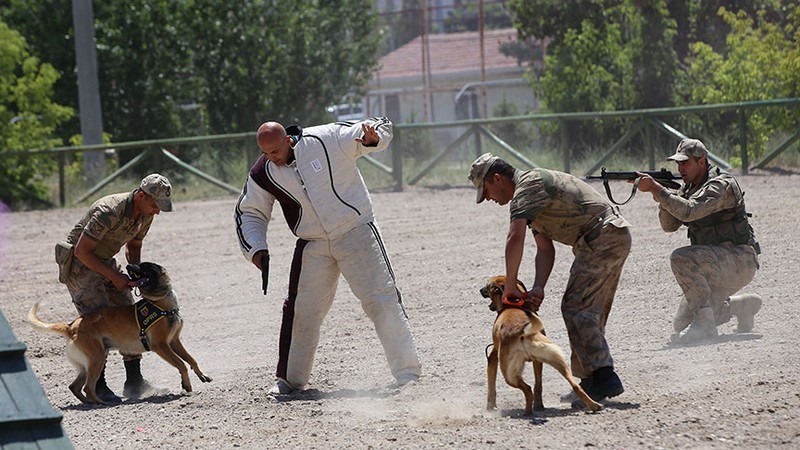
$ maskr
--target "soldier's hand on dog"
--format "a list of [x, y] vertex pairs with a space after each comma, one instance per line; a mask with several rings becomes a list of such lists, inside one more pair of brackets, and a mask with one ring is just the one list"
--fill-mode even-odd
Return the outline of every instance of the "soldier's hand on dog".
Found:
[[537, 309], [540, 306], [544, 297], [544, 292], [543, 287], [535, 286], [530, 290], [526, 292], [523, 292], [514, 286], [505, 285], [503, 297], [504, 302], [510, 300], [515, 301], [519, 299], [530, 301]]
[[541, 304], [544, 298], [544, 288], [540, 286], [533, 286], [527, 293], [527, 298], [538, 308]]
[[132, 280], [125, 274], [121, 272], [116, 272], [112, 279], [110, 280], [114, 285], [118, 289], [131, 288], [135, 287], [136, 283]]
[[503, 299], [517, 300], [519, 299], [532, 301], [537, 307], [540, 305], [543, 298], [543, 289], [539, 287], [535, 287], [528, 291], [524, 292], [516, 287], [506, 285], [503, 296]]

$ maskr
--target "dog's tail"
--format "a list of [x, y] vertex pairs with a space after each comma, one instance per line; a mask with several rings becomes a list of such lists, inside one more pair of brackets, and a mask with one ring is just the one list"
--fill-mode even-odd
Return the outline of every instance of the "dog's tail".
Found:
[[45, 323], [38, 318], [38, 309], [39, 305], [37, 301], [32, 307], [28, 315], [28, 321], [32, 327], [38, 331], [59, 334], [69, 338], [69, 324], [65, 323]]

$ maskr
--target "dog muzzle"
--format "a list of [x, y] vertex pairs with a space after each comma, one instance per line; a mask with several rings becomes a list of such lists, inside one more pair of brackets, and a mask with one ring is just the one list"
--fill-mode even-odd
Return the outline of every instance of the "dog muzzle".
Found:
[[138, 288], [143, 286], [149, 282], [150, 278], [146, 276], [140, 271], [138, 266], [130, 264], [126, 266], [129, 278], [135, 283], [134, 287]]

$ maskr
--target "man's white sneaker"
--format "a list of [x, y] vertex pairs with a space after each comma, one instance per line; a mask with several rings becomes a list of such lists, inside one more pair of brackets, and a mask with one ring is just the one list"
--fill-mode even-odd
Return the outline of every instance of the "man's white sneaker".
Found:
[[[570, 404], [577, 401], [580, 401], [580, 399], [575, 392], [571, 390], [567, 393], [561, 394], [559, 398], [561, 403], [568, 403]], [[588, 387], [591, 381], [591, 378], [580, 379], [582, 380], [579, 383], [584, 390], [588, 389]]]
[[561, 394], [559, 398], [561, 403], [566, 403], [570, 404], [581, 399], [573, 392], [575, 391], [570, 391], [570, 392], [563, 394]]
[[297, 390], [291, 386], [288, 382], [282, 379], [277, 379], [275, 385], [267, 392], [271, 395], [287, 395], [292, 393]]
[[402, 387], [411, 383], [419, 382], [419, 375], [411, 373], [407, 373], [401, 375], [396, 378], [396, 383], [397, 387]]

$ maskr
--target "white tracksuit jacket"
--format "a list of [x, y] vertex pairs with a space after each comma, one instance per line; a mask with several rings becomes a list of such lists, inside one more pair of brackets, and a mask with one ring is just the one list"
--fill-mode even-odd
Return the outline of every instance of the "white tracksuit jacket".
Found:
[[374, 222], [371, 198], [356, 164], [357, 158], [371, 152], [383, 151], [392, 140], [392, 123], [386, 118], [373, 118], [364, 121], [375, 127], [380, 139], [375, 147], [366, 147], [354, 140], [363, 137], [361, 122], [341, 122], [301, 129], [297, 126], [287, 127], [287, 134], [298, 138], [293, 148], [295, 159], [290, 165], [277, 166], [263, 156], [252, 167], [234, 214], [241, 252], [249, 262], [259, 250], [267, 250], [268, 226], [275, 201], [280, 204], [287, 223], [298, 239], [290, 275], [289, 296], [284, 306], [279, 348], [277, 375], [296, 388], [302, 388], [309, 380], [322, 322], [331, 305], [340, 273], [344, 276], [375, 326], [394, 376], [419, 375], [420, 367], [412, 334], [403, 310], [399, 292], [394, 284], [394, 275], [378, 229]]

